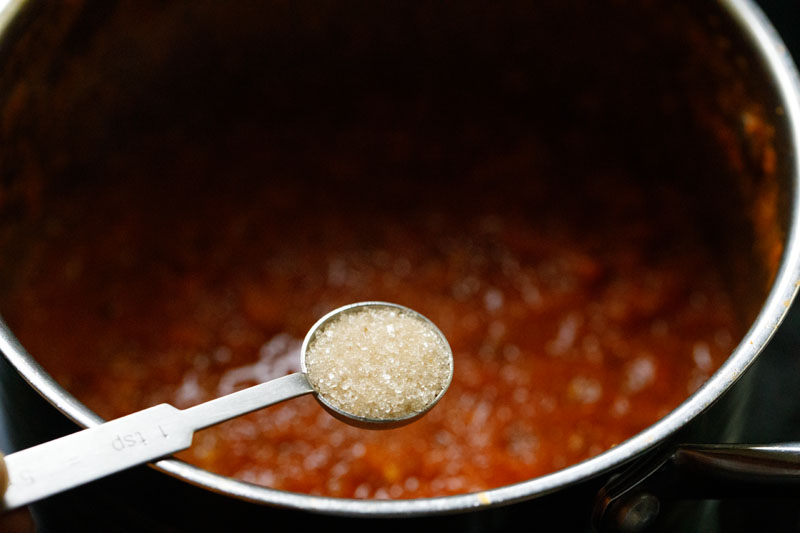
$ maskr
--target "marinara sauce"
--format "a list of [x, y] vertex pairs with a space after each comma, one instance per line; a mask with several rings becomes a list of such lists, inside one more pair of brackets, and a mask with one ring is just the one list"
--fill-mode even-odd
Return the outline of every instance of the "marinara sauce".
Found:
[[28, 250], [4, 300], [3, 315], [26, 347], [70, 392], [105, 418], [117, 417], [164, 401], [183, 408], [298, 370], [300, 342], [310, 326], [329, 310], [355, 301], [382, 300], [406, 305], [430, 317], [444, 332], [454, 351], [455, 374], [449, 392], [430, 413], [410, 426], [388, 431], [357, 430], [331, 417], [310, 397], [295, 399], [201, 431], [180, 458], [214, 472], [282, 490], [354, 498], [417, 498], [484, 490], [546, 474], [601, 453], [657, 421], [696, 390], [732, 351], [740, 332], [724, 282], [682, 196], [619, 167], [586, 168], [565, 177], [536, 161], [536, 151], [522, 145], [518, 151], [463, 170], [448, 168], [449, 179], [413, 175], [414, 169], [381, 172], [358, 159], [370, 154], [311, 154], [297, 170], [265, 157], [272, 174], [244, 180], [228, 167], [233, 179], [192, 181], [209, 164], [200, 151], [164, 163], [163, 173], [177, 178], [172, 181], [125, 179], [125, 168], [113, 186], [94, 181], [86, 192], [66, 192], [31, 233]]

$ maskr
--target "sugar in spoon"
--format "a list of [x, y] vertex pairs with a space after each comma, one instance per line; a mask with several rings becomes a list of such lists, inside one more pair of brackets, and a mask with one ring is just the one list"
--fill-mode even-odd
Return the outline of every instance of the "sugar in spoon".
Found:
[[361, 302], [336, 309], [323, 317], [311, 327], [301, 347], [301, 372], [288, 375], [182, 410], [167, 404], [161, 404], [0, 458], [0, 511], [13, 509], [126, 469], [167, 456], [191, 446], [194, 432], [253, 411], [312, 392], [324, 408], [341, 420], [360, 427], [373, 429], [394, 428], [414, 421], [431, 409], [445, 393], [453, 377], [453, 356], [447, 340], [438, 328], [424, 316], [404, 306], [383, 302]]

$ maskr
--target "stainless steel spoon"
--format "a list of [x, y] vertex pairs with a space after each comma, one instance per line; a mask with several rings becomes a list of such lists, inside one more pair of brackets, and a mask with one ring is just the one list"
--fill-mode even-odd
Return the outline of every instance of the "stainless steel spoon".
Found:
[[[312, 392], [323, 406], [337, 418], [363, 428], [379, 429], [392, 428], [414, 421], [427, 412], [446, 392], [453, 375], [452, 353], [442, 332], [424, 316], [404, 306], [383, 302], [362, 302], [337, 309], [323, 317], [309, 330], [301, 349], [301, 372], [279, 378], [182, 410], [167, 404], [161, 404], [9, 455], [4, 458], [0, 454], [0, 511], [13, 509], [126, 469], [161, 458], [190, 447], [194, 432], [253, 411]], [[319, 391], [315, 390], [307, 376], [306, 355], [318, 332], [327, 324], [346, 313], [361, 311], [366, 308], [391, 309], [407, 313], [422, 320], [444, 341], [449, 361], [449, 375], [440, 392], [423, 409], [400, 416], [381, 418], [370, 418], [349, 413], [335, 406]]]

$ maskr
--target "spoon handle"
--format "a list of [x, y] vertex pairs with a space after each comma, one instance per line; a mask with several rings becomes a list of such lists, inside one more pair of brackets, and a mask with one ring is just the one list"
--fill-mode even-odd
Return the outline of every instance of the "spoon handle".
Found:
[[171, 454], [189, 447], [195, 431], [229, 419], [313, 391], [303, 374], [291, 374], [181, 411], [168, 404], [162, 404], [2, 457], [9, 484], [0, 501], [0, 511], [10, 510], [106, 476]]
[[313, 392], [313, 389], [307, 380], [305, 373], [295, 373], [263, 383], [196, 405], [181, 412], [186, 424], [196, 431], [245, 414], [282, 401]]
[[128, 468], [175, 452], [190, 446], [193, 434], [192, 430], [181, 423], [179, 410], [167, 404], [161, 404], [121, 418], [53, 440], [6, 456], [5, 463], [8, 474], [9, 484], [0, 505], [3, 510], [15, 508]]

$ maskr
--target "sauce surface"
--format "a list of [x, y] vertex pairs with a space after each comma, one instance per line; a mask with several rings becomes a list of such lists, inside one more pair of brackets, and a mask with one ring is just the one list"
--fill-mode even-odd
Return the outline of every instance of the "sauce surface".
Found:
[[205, 162], [185, 157], [168, 164], [164, 174], [188, 177], [149, 188], [133, 178], [65, 195], [43, 221], [4, 300], [3, 315], [26, 348], [74, 395], [105, 418], [117, 417], [165, 401], [182, 408], [299, 370], [299, 348], [307, 329], [324, 313], [357, 300], [394, 301], [421, 312], [439, 326], [452, 346], [456, 371], [449, 392], [429, 414], [407, 427], [385, 431], [360, 430], [337, 421], [307, 396], [201, 431], [182, 459], [218, 473], [282, 490], [356, 498], [417, 498], [489, 489], [548, 473], [594, 456], [636, 434], [676, 407], [710, 376], [736, 344], [740, 331], [721, 277], [680, 196], [618, 168], [586, 170], [587, 178], [538, 180], [526, 146], [451, 180], [409, 180], [403, 175], [366, 179], [346, 159], [334, 157], [323, 165], [329, 181], [302, 178], [245, 180], [234, 187], [218, 182], [191, 187], [193, 171]]

